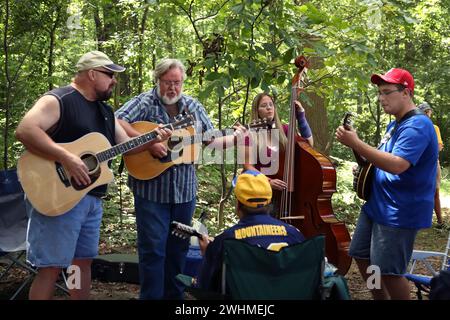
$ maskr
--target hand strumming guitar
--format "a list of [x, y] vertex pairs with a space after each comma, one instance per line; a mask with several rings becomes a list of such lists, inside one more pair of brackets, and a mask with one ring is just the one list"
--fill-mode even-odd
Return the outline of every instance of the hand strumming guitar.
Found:
[[60, 159], [61, 163], [68, 172], [71, 177], [75, 180], [77, 184], [82, 185], [88, 185], [92, 182], [89, 176], [89, 171], [85, 163], [81, 159], [80, 157], [68, 151], [66, 151], [64, 156], [61, 160]]
[[172, 135], [172, 131], [168, 128], [163, 128], [163, 124], [160, 124], [158, 128], [154, 129], [158, 134], [157, 139], [159, 142], [152, 144], [148, 146], [148, 150], [152, 155], [153, 157], [158, 158], [162, 158], [166, 156], [167, 156], [167, 146], [160, 142], [166, 140]]

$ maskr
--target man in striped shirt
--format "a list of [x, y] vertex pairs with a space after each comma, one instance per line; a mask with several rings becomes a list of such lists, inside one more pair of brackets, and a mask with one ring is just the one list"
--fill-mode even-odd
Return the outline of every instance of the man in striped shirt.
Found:
[[[195, 208], [197, 187], [197, 179], [194, 165], [190, 163], [183, 163], [170, 167], [160, 175], [150, 180], [139, 180], [129, 176], [128, 183], [134, 195], [138, 238], [139, 272], [141, 289], [140, 294], [140, 299], [182, 299], [184, 288], [174, 277], [184, 271], [185, 259], [189, 246], [188, 241], [174, 237], [170, 237], [170, 222], [174, 220], [190, 225]], [[183, 112], [193, 114], [196, 120], [196, 126], [197, 132], [204, 132], [213, 129], [213, 125], [208, 117], [204, 108], [197, 100], [182, 93], [183, 83], [186, 77], [184, 65], [178, 59], [163, 59], [157, 65], [154, 71], [155, 88], [136, 97], [129, 101], [116, 112], [116, 116], [128, 135], [135, 136], [141, 134], [129, 124], [138, 121], [146, 121], [161, 124], [174, 122], [176, 116]], [[212, 141], [207, 141], [210, 147], [234, 145], [235, 137], [230, 136], [217, 138]], [[150, 152], [154, 158], [164, 158], [167, 154], [167, 147], [160, 142], [152, 146]], [[239, 132], [245, 129], [240, 127]]]

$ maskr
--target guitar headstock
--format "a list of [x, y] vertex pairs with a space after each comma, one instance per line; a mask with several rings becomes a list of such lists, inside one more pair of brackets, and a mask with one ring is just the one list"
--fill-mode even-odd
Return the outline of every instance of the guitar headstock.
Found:
[[356, 116], [354, 114], [350, 112], [346, 112], [346, 113], [343, 120], [343, 125], [346, 130], [351, 130], [349, 129], [353, 128], [354, 123], [352, 118]]
[[265, 129], [269, 130], [275, 128], [275, 123], [273, 120], [269, 120], [265, 118], [263, 118], [265, 119], [255, 120], [247, 125], [246, 126], [247, 129], [257, 130], [261, 129]]
[[194, 125], [195, 119], [193, 115], [188, 113], [183, 112], [183, 113], [180, 114], [176, 116], [175, 117], [176, 122], [168, 124], [172, 127], [172, 130], [174, 130], [186, 128]]
[[171, 233], [176, 236], [183, 239], [186, 239], [192, 236], [195, 236], [201, 238], [202, 236], [196, 229], [190, 226], [176, 221], [172, 221], [171, 224]]

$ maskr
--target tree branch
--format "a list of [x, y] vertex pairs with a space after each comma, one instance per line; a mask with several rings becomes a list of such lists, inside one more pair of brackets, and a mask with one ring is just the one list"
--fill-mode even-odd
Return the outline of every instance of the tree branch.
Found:
[[211, 13], [206, 16], [195, 19], [194, 18], [194, 22], [197, 22], [211, 18], [217, 15], [219, 12], [230, 0], [225, 0], [227, 1], [223, 2], [215, 12]]
[[188, 17], [194, 29], [194, 31], [203, 48], [206, 48], [206, 44], [204, 43], [203, 39], [198, 30], [194, 20], [192, 16], [192, 8], [193, 0], [192, 0], [189, 7], [189, 10], [185, 9], [178, 1], [174, 1], [174, 4], [178, 6]]

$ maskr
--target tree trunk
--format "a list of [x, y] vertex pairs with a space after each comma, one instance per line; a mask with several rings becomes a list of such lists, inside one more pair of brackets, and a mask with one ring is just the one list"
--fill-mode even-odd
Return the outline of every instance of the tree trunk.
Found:
[[49, 50], [48, 61], [48, 71], [47, 75], [48, 83], [48, 89], [49, 91], [53, 89], [53, 82], [52, 78], [53, 74], [54, 54], [55, 42], [55, 37], [57, 26], [58, 26], [61, 14], [60, 8], [58, 6], [56, 14], [56, 18], [52, 27], [49, 34], [50, 38]]
[[6, 82], [5, 80], [5, 91], [6, 99], [4, 107], [5, 113], [5, 124], [3, 133], [4, 137], [3, 164], [3, 169], [7, 169], [8, 165], [8, 136], [10, 119], [10, 98], [11, 82], [9, 72], [9, 55], [7, 39], [8, 32], [9, 26], [9, 0], [6, 0], [5, 5], [4, 35], [3, 40], [3, 47], [5, 59], [4, 65]]
[[[314, 149], [315, 149], [327, 155], [327, 153], [331, 146], [330, 140], [331, 142], [330, 136], [328, 130], [328, 121], [326, 104], [326, 100], [322, 97], [315, 93], [316, 89], [315, 91], [306, 93], [311, 102], [311, 106], [306, 103], [301, 104], [305, 107], [307, 120], [310, 125], [313, 134], [314, 144]], [[311, 58], [311, 61], [310, 61], [312, 68], [321, 68], [323, 64], [322, 60], [318, 58]], [[316, 86], [320, 86], [319, 82]]]
[[102, 45], [105, 40], [106, 40], [106, 36], [104, 30], [102, 20], [101, 20], [98, 7], [95, 7], [94, 12], [94, 19], [96, 28], [97, 44], [98, 50], [102, 51]]
[[137, 64], [138, 72], [138, 94], [142, 93], [143, 91], [143, 66], [144, 54], [143, 50], [145, 39], [145, 35], [144, 37], [146, 25], [149, 8], [148, 4], [144, 10], [144, 11], [141, 22], [139, 33], [139, 43], [138, 62], [138, 66]]

